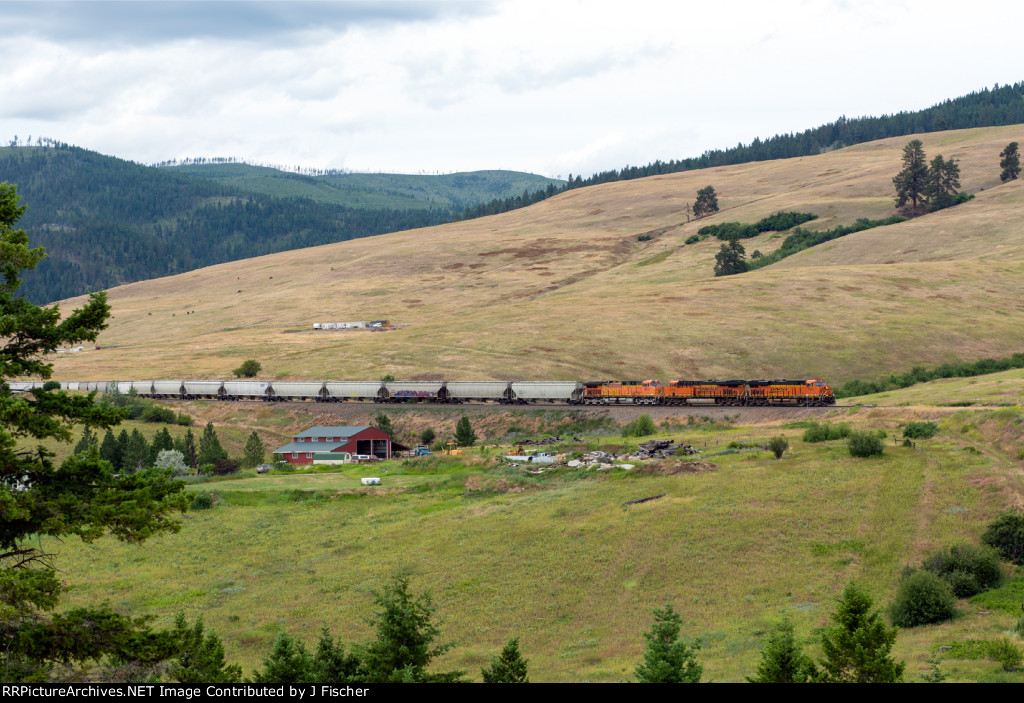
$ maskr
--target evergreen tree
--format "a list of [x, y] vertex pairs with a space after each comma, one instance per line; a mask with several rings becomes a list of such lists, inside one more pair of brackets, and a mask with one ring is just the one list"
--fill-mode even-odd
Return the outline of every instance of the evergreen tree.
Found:
[[205, 630], [201, 616], [193, 627], [189, 626], [182, 612], [176, 616], [174, 632], [180, 643], [180, 654], [171, 664], [168, 672], [173, 681], [180, 683], [241, 683], [241, 666], [227, 664], [224, 657], [224, 646], [214, 632]]
[[199, 465], [214, 464], [218, 461], [228, 458], [227, 452], [222, 448], [215, 430], [213, 426], [212, 421], [208, 421], [199, 443], [198, 460]]
[[242, 466], [245, 468], [253, 468], [263, 463], [265, 456], [265, 448], [257, 432], [254, 430], [250, 435], [245, 445]]
[[263, 662], [264, 669], [255, 671], [252, 679], [253, 683], [273, 683], [277, 684], [310, 683], [311, 679], [312, 659], [302, 642], [285, 633], [280, 633], [275, 641], [271, 653]]
[[126, 429], [122, 429], [120, 433], [118, 433], [116, 442], [117, 450], [117, 463], [115, 464], [115, 468], [120, 471], [126, 471], [126, 465], [125, 460], [130, 440], [130, 436]]
[[112, 431], [108, 429], [105, 434], [99, 450], [100, 457], [104, 460], [109, 462], [115, 469], [119, 467], [120, 463], [120, 455], [117, 441]]
[[74, 448], [73, 453], [76, 454], [80, 454], [88, 450], [88, 448], [98, 443], [98, 438], [91, 428], [87, 426], [84, 430], [81, 438]]
[[455, 438], [459, 445], [465, 447], [473, 446], [477, 439], [477, 437], [471, 426], [470, 422], [467, 416], [462, 416], [456, 426]]
[[481, 669], [481, 673], [484, 683], [529, 683], [527, 676], [527, 667], [528, 661], [523, 659], [519, 650], [519, 637], [510, 640], [504, 647], [499, 655], [492, 658], [489, 667]]
[[745, 256], [745, 249], [738, 239], [731, 239], [729, 242], [722, 244], [719, 251], [716, 255], [716, 263], [714, 269], [715, 276], [725, 276], [737, 274], [748, 271], [748, 266]]
[[717, 195], [713, 186], [708, 186], [697, 191], [697, 195], [692, 207], [693, 215], [698, 218], [718, 212], [719, 208], [717, 199]]
[[335, 642], [329, 631], [325, 626], [321, 631], [316, 650], [312, 658], [310, 670], [310, 679], [317, 683], [357, 683], [363, 680], [361, 661], [355, 653], [351, 652], [346, 655], [344, 646], [340, 640]]
[[928, 165], [921, 140], [915, 138], [904, 147], [902, 160], [903, 168], [892, 180], [897, 193], [896, 203], [897, 207], [902, 207], [910, 200], [912, 214], [916, 214], [919, 200], [923, 200], [928, 181]]
[[850, 583], [845, 589], [832, 616], [835, 625], [822, 636], [822, 648], [824, 657], [821, 662], [825, 679], [830, 682], [841, 683], [892, 683], [902, 681], [905, 664], [897, 662], [891, 658], [890, 653], [896, 639], [898, 628], [887, 629], [878, 612], [870, 613], [873, 604], [869, 595], [854, 583]]
[[800, 645], [795, 638], [792, 622], [786, 620], [773, 632], [769, 635], [762, 652], [762, 659], [753, 677], [747, 677], [747, 681], [753, 683], [803, 683], [814, 682], [818, 677], [818, 671], [811, 658], [804, 654]]
[[185, 451], [183, 454], [187, 463], [189, 464], [193, 471], [197, 471], [199, 463], [198, 462], [198, 454], [195, 436], [189, 427], [184, 437]]
[[41, 390], [15, 395], [6, 381], [19, 377], [50, 378], [53, 366], [45, 360], [60, 347], [96, 339], [110, 313], [104, 292], [91, 294], [84, 306], [63, 317], [58, 305], [40, 308], [18, 294], [22, 271], [33, 269], [45, 255], [41, 248], [29, 249], [26, 231], [13, 228], [24, 211], [14, 186], [0, 182], [0, 422], [0, 677], [6, 683], [78, 680], [91, 668], [106, 680], [154, 677], [159, 664], [176, 654], [176, 638], [170, 633], [153, 632], [143, 619], [131, 619], [105, 607], [77, 607], [64, 612], [55, 612], [67, 587], [58, 576], [46, 547], [58, 539], [76, 536], [89, 543], [109, 532], [125, 542], [140, 542], [153, 535], [179, 529], [180, 523], [172, 518], [187, 507], [182, 484], [171, 479], [169, 472], [144, 472], [131, 476], [117, 475], [110, 464], [101, 459], [97, 448], [71, 455], [58, 466], [43, 442], [71, 444], [76, 426], [107, 429], [121, 421], [124, 411], [95, 402], [95, 395], [73, 397], [64, 392]]
[[681, 625], [681, 616], [675, 612], [670, 604], [666, 604], [664, 609], [655, 608], [653, 612], [655, 620], [649, 631], [644, 633], [645, 645], [644, 661], [636, 667], [635, 674], [639, 683], [698, 683], [704, 670], [695, 658], [700, 648], [699, 641], [689, 645], [679, 640]]
[[436, 432], [431, 428], [426, 428], [421, 432], [420, 436], [420, 440], [421, 444], [425, 446], [429, 446], [433, 443], [436, 438]]
[[362, 659], [365, 670], [365, 680], [374, 683], [423, 682], [459, 682], [464, 672], [456, 671], [433, 674], [425, 671], [432, 659], [443, 654], [451, 648], [451, 644], [433, 645], [441, 630], [431, 621], [436, 610], [428, 593], [415, 599], [409, 592], [408, 577], [396, 575], [381, 593], [375, 594], [375, 604], [379, 609], [368, 621], [376, 631], [376, 639], [364, 647]]
[[942, 156], [938, 154], [931, 162], [928, 171], [926, 186], [924, 192], [933, 210], [939, 210], [953, 205], [956, 200], [957, 191], [960, 187], [959, 174], [959, 167], [954, 159], [944, 160]]
[[1013, 180], [1017, 178], [1021, 171], [1018, 143], [1015, 141], [1008, 144], [1000, 154], [1001, 159], [1000, 164], [1002, 171], [1000, 175], [1001, 181]]
[[391, 420], [388, 415], [381, 411], [376, 414], [372, 422], [371, 426], [393, 437], [394, 432]]
[[144, 437], [138, 429], [133, 429], [128, 442], [122, 461], [124, 471], [129, 472], [133, 472], [138, 471], [147, 466], [149, 459], [149, 445]]
[[170, 450], [174, 449], [174, 442], [166, 426], [156, 433], [150, 446], [149, 464], [153, 466], [157, 457], [161, 451]]

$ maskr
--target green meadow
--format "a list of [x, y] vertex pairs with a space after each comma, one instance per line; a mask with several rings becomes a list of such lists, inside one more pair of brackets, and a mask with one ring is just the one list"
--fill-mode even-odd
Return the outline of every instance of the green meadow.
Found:
[[[852, 459], [842, 441], [808, 444], [800, 440], [808, 421], [677, 426], [656, 436], [707, 447], [705, 455], [668, 460], [633, 470], [553, 468], [540, 473], [501, 464], [496, 448], [474, 449], [462, 457], [439, 457], [191, 482], [186, 490], [213, 496], [214, 508], [186, 513], [180, 533], [129, 546], [107, 538], [87, 545], [72, 541], [50, 544], [70, 589], [67, 605], [107, 601], [120, 612], [153, 616], [158, 625], [169, 625], [177, 612], [204, 619], [224, 640], [228, 656], [251, 674], [282, 630], [312, 642], [323, 624], [348, 643], [368, 640], [373, 596], [394, 573], [409, 574], [414, 591], [432, 593], [445, 640], [456, 644], [436, 667], [465, 669], [473, 678], [510, 637], [519, 636], [534, 681], [628, 681], [641, 655], [652, 608], [670, 602], [683, 614], [685, 635], [701, 639], [706, 681], [740, 681], [756, 669], [762, 638], [783, 616], [791, 619], [811, 654], [818, 655], [820, 634], [844, 585], [856, 579], [883, 608], [892, 599], [901, 570], [937, 548], [978, 538], [994, 515], [1021, 501], [1021, 465], [1011, 450], [1020, 443], [1024, 418], [1018, 407], [992, 411], [956, 409], [939, 418], [940, 434], [913, 447], [897, 446], [900, 423], [920, 417], [907, 409], [836, 411], [833, 415], [859, 429], [886, 430], [884, 457]], [[1015, 599], [1024, 581], [1007, 566], [1005, 586], [982, 602], [960, 601], [960, 616], [948, 623], [901, 631], [894, 654], [907, 662], [907, 680], [918, 680], [939, 648], [957, 641], [1021, 638], [1011, 631], [1021, 614]], [[952, 681], [1024, 681], [992, 660], [945, 657], [941, 666]], [[635, 444], [605, 429], [557, 449], [568, 451]], [[787, 436], [791, 448], [780, 461], [757, 446], [778, 433]], [[714, 465], [710, 470], [687, 471], [684, 461], [695, 458]], [[363, 476], [381, 476], [380, 487], [361, 487]], [[664, 493], [664, 497], [634, 506], [625, 502]]]

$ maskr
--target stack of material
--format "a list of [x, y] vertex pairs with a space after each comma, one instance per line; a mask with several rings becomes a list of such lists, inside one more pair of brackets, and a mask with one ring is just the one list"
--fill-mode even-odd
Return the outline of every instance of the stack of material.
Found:
[[650, 440], [639, 445], [638, 449], [635, 453], [628, 455], [629, 458], [636, 459], [661, 459], [675, 456], [676, 452], [681, 449], [684, 454], [692, 455], [697, 454], [698, 450], [689, 445], [678, 445], [674, 444], [673, 440]]

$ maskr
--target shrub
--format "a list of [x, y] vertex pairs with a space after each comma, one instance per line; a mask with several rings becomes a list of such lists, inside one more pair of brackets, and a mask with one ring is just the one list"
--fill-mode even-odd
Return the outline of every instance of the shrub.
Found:
[[195, 495], [190, 506], [190, 510], [208, 510], [213, 508], [214, 504], [212, 496], [208, 493], [202, 492]]
[[431, 428], [426, 428], [421, 432], [420, 439], [420, 443], [425, 446], [430, 446], [432, 442], [434, 442], [436, 435], [435, 431]]
[[240, 470], [241, 465], [240, 461], [228, 458], [219, 458], [213, 464], [213, 473], [217, 475], [226, 475], [236, 473]]
[[848, 448], [851, 456], [861, 458], [866, 458], [883, 454], [883, 448], [881, 439], [876, 433], [866, 432], [851, 432], [848, 438]]
[[990, 658], [1000, 663], [1005, 671], [1014, 671], [1020, 668], [1024, 659], [1020, 650], [1009, 638], [1004, 637], [1003, 639], [989, 643], [988, 653]]
[[821, 423], [813, 422], [805, 431], [802, 440], [808, 443], [812, 443], [842, 439], [848, 438], [851, 432], [851, 428], [845, 422], [838, 425], [833, 425], [829, 422]]
[[688, 244], [693, 244], [702, 240], [699, 234], [694, 234], [689, 237], [685, 240], [685, 244], [690, 245]]
[[929, 439], [935, 436], [939, 429], [937, 424], [932, 422], [909, 422], [903, 429], [902, 433], [905, 438], [914, 439]]
[[193, 423], [193, 418], [185, 413], [178, 413], [176, 420], [176, 424], [182, 426], [191, 426]]
[[146, 422], [157, 422], [167, 424], [174, 424], [176, 420], [176, 415], [173, 410], [153, 405], [149, 405], [141, 412], [140, 419]]
[[952, 618], [955, 613], [955, 599], [949, 585], [931, 571], [922, 570], [913, 572], [901, 580], [896, 596], [890, 607], [890, 614], [893, 624], [899, 627], [911, 627], [945, 621]]
[[656, 427], [651, 417], [647, 414], [643, 414], [625, 425], [621, 433], [623, 437], [642, 437], [651, 435], [656, 432]]
[[997, 584], [1001, 577], [999, 555], [992, 547], [961, 544], [933, 554], [926, 558], [922, 564], [923, 568], [943, 578], [951, 587], [956, 596], [962, 598], [977, 594]]
[[43, 383], [42, 390], [46, 391], [61, 390], [61, 385], [59, 381], [50, 380]]
[[235, 376], [239, 378], [245, 377], [248, 378], [254, 377], [261, 372], [261, 365], [258, 361], [251, 359], [245, 361], [237, 368], [232, 371]]
[[780, 459], [789, 447], [788, 440], [783, 436], [779, 435], [770, 439], [768, 443], [768, 448], [775, 455], [776, 459]]
[[998, 550], [1002, 557], [1011, 562], [1018, 565], [1024, 565], [1024, 515], [1013, 512], [1007, 512], [997, 517], [988, 527], [986, 531], [982, 536], [982, 541]]

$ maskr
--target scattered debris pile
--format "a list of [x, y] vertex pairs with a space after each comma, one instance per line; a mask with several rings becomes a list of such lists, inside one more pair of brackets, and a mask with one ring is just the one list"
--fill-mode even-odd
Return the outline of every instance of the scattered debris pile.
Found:
[[677, 452], [681, 450], [683, 454], [690, 455], [695, 455], [700, 453], [690, 445], [676, 445], [673, 440], [668, 440], [652, 440], [639, 444], [638, 449], [635, 453], [623, 456], [626, 458], [639, 460], [656, 459], [662, 459], [675, 456]]
[[[548, 446], [565, 442], [571, 440], [564, 439], [560, 436], [555, 436], [553, 437], [544, 437], [538, 440], [528, 439], [521, 440], [517, 442], [519, 445], [528, 446]], [[581, 443], [583, 440], [577, 437], [573, 437], [571, 441]]]

